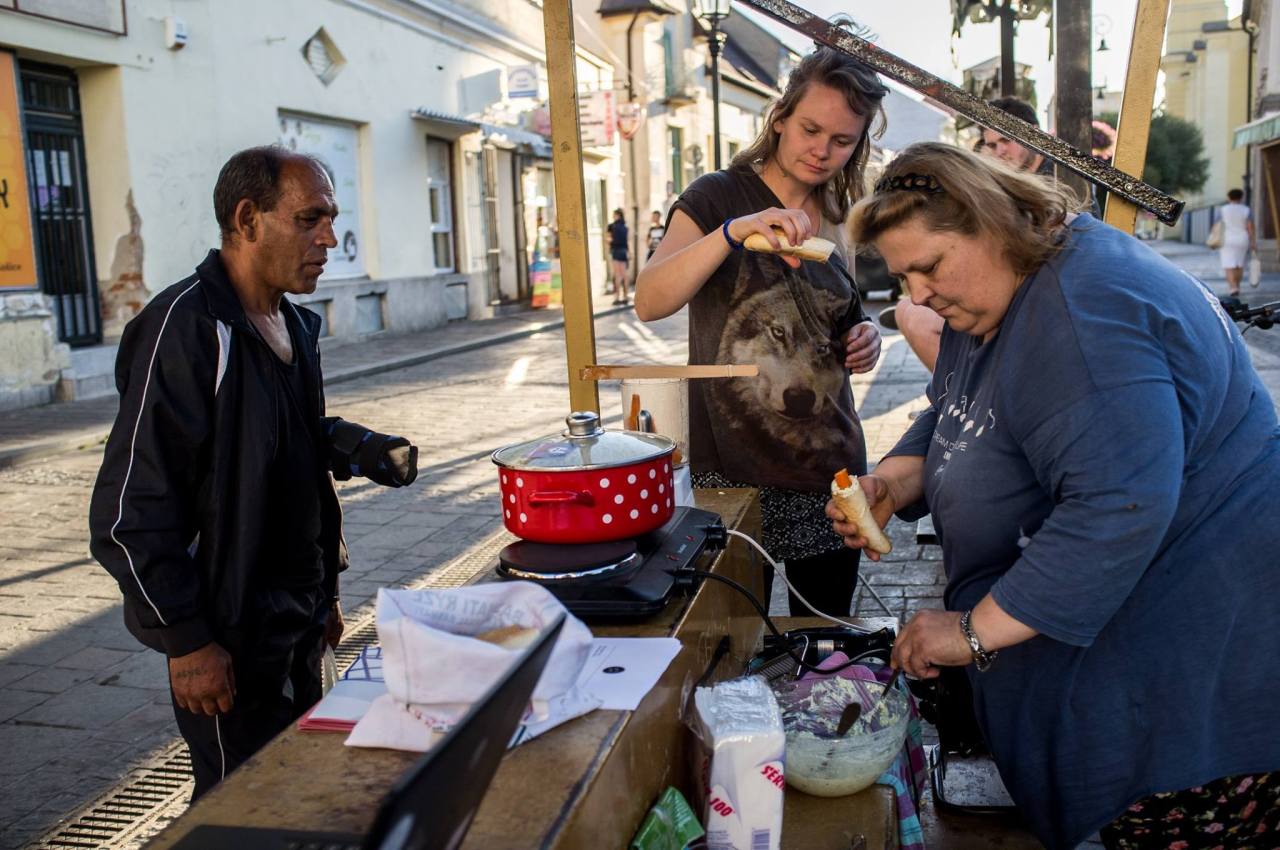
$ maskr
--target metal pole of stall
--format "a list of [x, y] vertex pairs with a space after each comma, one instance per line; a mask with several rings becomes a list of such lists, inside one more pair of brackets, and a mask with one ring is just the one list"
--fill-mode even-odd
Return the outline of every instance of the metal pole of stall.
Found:
[[576, 69], [576, 50], [572, 0], [546, 0], [543, 7], [551, 118], [554, 182], [556, 195], [570, 406], [573, 411], [599, 411], [599, 396], [596, 382], [582, 379], [583, 368], [595, 364], [596, 358], [581, 146]]
[[[1057, 136], [1081, 151], [1090, 151], [1092, 146], [1092, 117], [1093, 99], [1092, 76], [1092, 0], [1058, 0], [1053, 9], [1055, 64], [1055, 102], [1054, 129]], [[1081, 198], [1088, 199], [1090, 191], [1089, 181], [1059, 166], [1056, 177]]]
[[[1169, 0], [1139, 0], [1137, 8], [1118, 124], [1113, 167], [1140, 179], [1143, 173], [1156, 87], [1169, 11]], [[1131, 234], [1135, 229], [1137, 206], [1114, 194], [1108, 194], [1104, 218], [1107, 223]]]
[[711, 63], [713, 123], [714, 169], [719, 171], [721, 167], [720, 93], [719, 57], [724, 39], [724, 34], [719, 31], [719, 19], [712, 18], [709, 36], [709, 47]]
[[1016, 12], [1013, 7], [1013, 0], [1006, 0], [996, 13], [1000, 23], [1000, 65], [999, 76], [1001, 97], [1018, 96], [1015, 56]]

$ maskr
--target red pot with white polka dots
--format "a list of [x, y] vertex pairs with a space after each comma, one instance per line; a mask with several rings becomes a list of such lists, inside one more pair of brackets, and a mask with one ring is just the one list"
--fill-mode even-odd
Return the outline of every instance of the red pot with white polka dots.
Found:
[[496, 450], [491, 458], [498, 467], [504, 524], [509, 531], [526, 540], [547, 543], [587, 543], [629, 539], [663, 526], [674, 512], [672, 440], [656, 434], [602, 429], [595, 412], [575, 412], [565, 419], [569, 427], [563, 433]]

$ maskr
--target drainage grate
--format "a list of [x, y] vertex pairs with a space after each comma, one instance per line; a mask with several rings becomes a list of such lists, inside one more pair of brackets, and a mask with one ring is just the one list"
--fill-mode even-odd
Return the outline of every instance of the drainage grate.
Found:
[[[127, 850], [138, 847], [184, 811], [192, 790], [190, 757], [184, 741], [178, 739], [145, 765], [136, 769], [113, 789], [81, 809], [32, 845], [28, 850], [66, 850], [72, 848], [87, 850]], [[514, 538], [499, 530], [466, 553], [410, 586], [414, 589], [460, 587], [491, 565], [499, 548]], [[377, 642], [375, 619], [370, 615], [348, 629], [335, 653], [338, 668], [343, 669], [355, 660], [364, 648]]]
[[192, 790], [190, 757], [185, 744], [177, 740], [147, 764], [136, 769], [120, 784], [69, 818], [33, 846], [39, 850], [63, 850], [67, 848], [121, 848], [137, 844], [183, 810]]

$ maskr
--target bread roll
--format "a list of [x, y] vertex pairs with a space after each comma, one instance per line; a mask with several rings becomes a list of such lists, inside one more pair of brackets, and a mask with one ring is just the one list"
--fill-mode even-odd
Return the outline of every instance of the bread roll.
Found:
[[476, 639], [492, 643], [508, 649], [522, 649], [531, 644], [538, 636], [539, 630], [535, 628], [523, 628], [515, 625], [501, 627], [483, 632], [475, 635]]
[[866, 496], [859, 484], [857, 476], [850, 475], [843, 469], [836, 473], [831, 485], [831, 492], [834, 503], [848, 521], [856, 526], [860, 535], [868, 541], [868, 548], [880, 554], [886, 554], [892, 551], [892, 545], [872, 515]]
[[774, 227], [773, 231], [782, 246], [780, 250], [773, 248], [763, 234], [753, 232], [743, 242], [744, 247], [749, 250], [766, 253], [789, 254], [803, 259], [821, 262], [827, 261], [835, 247], [834, 243], [828, 240], [816, 237], [811, 237], [798, 246], [792, 246], [782, 229]]

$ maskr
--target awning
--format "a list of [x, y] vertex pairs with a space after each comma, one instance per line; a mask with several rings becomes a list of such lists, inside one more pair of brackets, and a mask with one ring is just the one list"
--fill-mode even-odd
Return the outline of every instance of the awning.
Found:
[[657, 15], [671, 15], [680, 14], [681, 10], [676, 8], [661, 0], [602, 0], [598, 13], [602, 18], [648, 12]]
[[443, 132], [440, 134], [453, 139], [480, 130], [482, 125], [478, 122], [463, 117], [442, 112], [424, 107], [420, 107], [411, 111], [411, 117], [430, 123]]
[[1260, 144], [1275, 140], [1280, 139], [1280, 113], [1272, 113], [1254, 120], [1239, 127], [1234, 130], [1233, 148], [1241, 148], [1253, 144]]
[[488, 124], [481, 124], [485, 139], [499, 147], [517, 149], [533, 154], [539, 158], [552, 159], [552, 148], [550, 140], [539, 134], [524, 129]]

